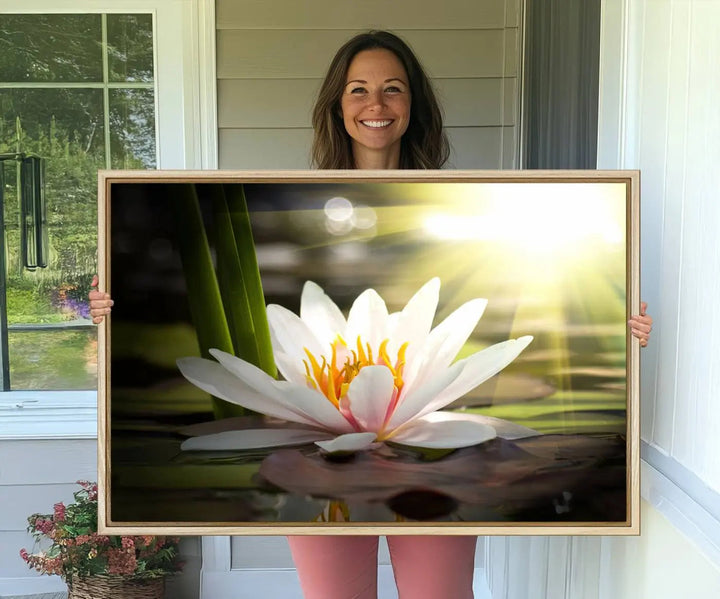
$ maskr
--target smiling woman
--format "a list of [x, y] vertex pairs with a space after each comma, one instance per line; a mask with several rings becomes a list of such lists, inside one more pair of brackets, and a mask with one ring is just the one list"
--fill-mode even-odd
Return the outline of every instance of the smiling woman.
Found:
[[355, 36], [340, 48], [331, 63], [321, 87], [312, 115], [314, 134], [312, 157], [314, 165], [321, 169], [386, 168], [417, 169], [437, 169], [443, 167], [449, 156], [449, 145], [443, 128], [441, 112], [432, 86], [420, 63], [408, 46], [398, 37], [388, 32], [375, 31]]

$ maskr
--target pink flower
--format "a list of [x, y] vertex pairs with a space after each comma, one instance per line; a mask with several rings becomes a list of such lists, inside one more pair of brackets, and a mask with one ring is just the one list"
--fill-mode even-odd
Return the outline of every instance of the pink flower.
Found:
[[154, 538], [153, 536], [146, 535], [144, 536], [139, 536], [135, 537], [135, 539], [136, 545], [141, 544], [139, 545], [149, 546], [153, 542]]
[[52, 558], [47, 559], [44, 565], [46, 570], [48, 574], [63, 574], [62, 560], [59, 556], [58, 557]]
[[65, 518], [65, 514], [66, 510], [65, 505], [61, 502], [54, 504], [54, 518], [56, 522], [63, 521]]
[[99, 546], [103, 546], [109, 544], [110, 540], [110, 538], [106, 535], [100, 535], [93, 531], [92, 536], [92, 542], [97, 545]]
[[132, 538], [128, 537], [122, 537], [121, 542], [123, 548], [128, 549], [133, 549], [135, 546], [134, 540]]
[[26, 562], [29, 562], [29, 555], [27, 551], [24, 548], [20, 550], [20, 555], [22, 559]]
[[134, 553], [126, 549], [114, 548], [108, 548], [108, 573], [124, 575], [133, 574], [137, 565], [137, 562]]
[[38, 517], [35, 522], [34, 527], [40, 532], [48, 536], [54, 528], [54, 523], [51, 519], [46, 519], [43, 517]]
[[97, 499], [98, 489], [97, 484], [89, 481], [79, 480], [75, 481], [88, 493], [88, 498], [90, 501], [94, 501]]

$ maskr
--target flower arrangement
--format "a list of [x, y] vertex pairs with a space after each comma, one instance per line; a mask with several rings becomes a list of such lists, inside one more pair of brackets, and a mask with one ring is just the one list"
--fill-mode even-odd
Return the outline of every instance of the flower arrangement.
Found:
[[97, 484], [86, 481], [77, 481], [81, 488], [74, 493], [75, 502], [67, 505], [56, 503], [52, 514], [34, 514], [28, 517], [28, 530], [36, 540], [36, 547], [47, 542], [48, 538], [52, 542], [49, 548], [30, 554], [24, 547], [19, 554], [27, 564], [42, 574], [59, 575], [70, 584], [76, 578], [82, 579], [99, 575], [122, 576], [139, 582], [163, 577], [181, 570], [182, 564], [178, 558], [178, 538], [153, 536], [110, 536], [97, 534]]

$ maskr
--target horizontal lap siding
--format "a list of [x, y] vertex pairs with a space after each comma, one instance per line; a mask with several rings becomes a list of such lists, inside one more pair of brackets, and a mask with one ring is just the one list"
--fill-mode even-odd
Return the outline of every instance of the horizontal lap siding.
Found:
[[78, 480], [97, 480], [97, 443], [93, 440], [39, 440], [17, 441], [0, 441], [0, 579], [21, 578], [34, 575], [18, 555], [21, 548], [32, 549], [34, 540], [26, 531], [28, 516], [33, 513], [52, 513], [54, 504], [61, 501], [67, 503], [73, 500], [72, 493], [80, 488], [74, 483]]
[[[432, 78], [442, 105], [453, 150], [449, 168], [516, 168], [519, 55], [519, 2], [513, 0], [472, 3], [456, 0], [444, 3], [418, 2], [317, 2], [310, 5], [221, 0], [217, 6], [217, 45], [219, 168], [309, 169], [309, 152], [312, 136], [310, 121], [312, 106], [332, 55], [353, 34], [373, 28], [393, 29], [412, 46]], [[382, 15], [381, 22], [374, 22], [366, 15]]]
[[48, 514], [53, 512], [53, 505], [61, 501], [67, 504], [73, 501], [73, 492], [77, 491], [79, 487], [73, 481], [72, 483], [29, 485], [14, 485], [0, 487], [0, 493], [3, 508], [0, 512], [0, 534], [6, 531], [25, 531], [27, 524], [27, 517], [34, 513]]
[[394, 30], [409, 29], [499, 28], [507, 24], [517, 26], [518, 16], [518, 3], [504, 0], [485, 0], [473, 2], [466, 0], [450, 0], [440, 3], [435, 0], [421, 0], [389, 2], [385, 0], [343, 0], [307, 2], [267, 2], [263, 0], [220, 0], [217, 4], [217, 29], [319, 29], [378, 28]]
[[[365, 30], [304, 30], [284, 31], [222, 30], [217, 32], [217, 74], [219, 79], [245, 78], [314, 78], [323, 77], [332, 57], [340, 46], [351, 37]], [[505, 67], [505, 42], [504, 29], [492, 30], [395, 31], [413, 48], [431, 77], [439, 78], [496, 77], [503, 76]], [[515, 76], [514, 68], [508, 75]]]

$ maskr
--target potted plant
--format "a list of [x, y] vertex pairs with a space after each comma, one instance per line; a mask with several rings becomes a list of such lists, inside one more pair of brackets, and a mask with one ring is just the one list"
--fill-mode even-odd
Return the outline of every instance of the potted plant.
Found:
[[166, 576], [180, 571], [182, 567], [178, 557], [178, 538], [154, 536], [110, 536], [97, 534], [97, 483], [77, 481], [81, 488], [74, 493], [75, 502], [67, 505], [56, 503], [52, 514], [33, 514], [28, 517], [28, 530], [35, 539], [35, 554], [23, 549], [19, 553], [26, 564], [43, 574], [60, 575], [68, 586], [68, 599], [160, 599], [163, 595]]

